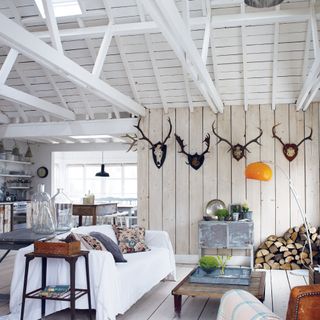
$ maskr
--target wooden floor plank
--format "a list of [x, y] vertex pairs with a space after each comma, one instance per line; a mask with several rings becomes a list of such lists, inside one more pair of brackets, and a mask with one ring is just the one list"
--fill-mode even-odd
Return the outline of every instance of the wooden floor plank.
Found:
[[285, 271], [281, 270], [271, 270], [272, 295], [273, 304], [274, 312], [275, 313], [280, 317], [285, 319], [289, 297], [290, 292], [290, 288], [288, 280]]
[[215, 320], [217, 316], [218, 311], [220, 302], [220, 299], [209, 299], [204, 308], [199, 318], [199, 320]]
[[204, 308], [208, 300], [208, 298], [200, 297], [188, 297], [182, 307], [181, 313], [181, 317], [180, 318], [176, 317], [173, 319], [193, 320], [198, 319]]

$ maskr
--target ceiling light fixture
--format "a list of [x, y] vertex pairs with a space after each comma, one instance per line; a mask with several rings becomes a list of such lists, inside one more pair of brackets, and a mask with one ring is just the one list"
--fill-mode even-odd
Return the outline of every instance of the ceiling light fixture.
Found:
[[105, 172], [104, 166], [105, 167], [103, 159], [103, 151], [102, 153], [102, 160], [101, 169], [99, 173], [98, 171], [95, 175], [95, 176], [100, 177], [109, 177], [109, 173]]
[[274, 6], [278, 5], [284, 1], [282, 0], [244, 0], [245, 4], [252, 7], [259, 8], [265, 8]]

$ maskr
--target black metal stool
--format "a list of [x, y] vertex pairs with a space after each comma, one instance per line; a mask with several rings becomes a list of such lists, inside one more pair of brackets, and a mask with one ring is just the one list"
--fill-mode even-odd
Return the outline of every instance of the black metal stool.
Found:
[[[22, 302], [21, 313], [20, 320], [23, 320], [24, 315], [25, 301], [26, 298], [41, 299], [41, 316], [43, 320], [45, 316], [45, 310], [46, 300], [70, 301], [71, 316], [71, 320], [75, 320], [75, 300], [81, 297], [86, 294], [88, 295], [88, 300], [89, 314], [90, 320], [92, 320], [91, 300], [90, 291], [89, 268], [88, 255], [89, 251], [82, 251], [77, 254], [69, 255], [56, 254], [58, 255], [50, 254], [42, 254], [33, 252], [25, 255], [26, 259], [24, 280]], [[70, 289], [67, 294], [63, 295], [63, 297], [48, 297], [40, 295], [41, 291], [46, 287], [47, 263], [47, 258], [61, 258], [66, 260], [70, 265]], [[37, 257], [42, 258], [42, 282], [41, 287], [28, 293], [26, 293], [28, 277], [29, 265], [30, 261]], [[84, 257], [85, 260], [86, 272], [87, 289], [79, 289], [75, 288], [75, 281], [76, 263], [79, 257]]]

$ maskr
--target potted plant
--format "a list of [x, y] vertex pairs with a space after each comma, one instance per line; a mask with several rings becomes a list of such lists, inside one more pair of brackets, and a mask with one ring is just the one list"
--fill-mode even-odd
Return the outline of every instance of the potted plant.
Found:
[[245, 219], [252, 220], [252, 211], [249, 211], [249, 207], [247, 201], [245, 201], [242, 205], [243, 218]]
[[223, 275], [225, 271], [225, 268], [227, 263], [231, 258], [231, 256], [217, 256], [218, 267], [220, 268], [220, 274]]
[[207, 273], [210, 273], [219, 266], [218, 259], [212, 256], [202, 256], [199, 260], [199, 265], [201, 269]]
[[226, 209], [218, 209], [215, 213], [215, 214], [218, 218], [218, 220], [222, 221], [226, 220], [224, 219], [229, 216], [229, 211]]

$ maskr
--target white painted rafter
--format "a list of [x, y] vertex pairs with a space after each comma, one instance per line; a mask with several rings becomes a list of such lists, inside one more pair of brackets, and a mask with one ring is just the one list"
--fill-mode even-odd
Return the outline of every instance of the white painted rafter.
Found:
[[305, 45], [304, 52], [303, 69], [302, 67], [301, 83], [304, 83], [306, 79], [309, 62], [310, 49], [311, 35], [311, 23], [309, 19], [307, 26]]
[[[168, 105], [166, 96], [161, 79], [160, 73], [156, 61], [152, 43], [151, 37], [149, 33], [146, 33], [144, 36], [146, 44], [147, 49], [149, 54], [153, 70], [157, 84], [160, 95], [160, 98], [166, 114], [168, 111]], [[145, 14], [142, 6], [140, 2], [137, 2], [140, 19], [143, 23], [145, 20]]]
[[16, 50], [12, 49], [11, 48], [1, 68], [0, 73], [0, 84], [4, 84], [6, 81], [10, 73], [17, 58], [19, 53]]
[[[131, 133], [135, 132], [135, 128], [133, 126], [137, 124], [137, 118], [128, 118], [124, 119], [117, 119], [95, 120], [87, 121], [83, 120], [79, 121], [69, 121], [51, 122], [49, 127], [46, 123], [38, 123], [12, 124], [0, 126], [0, 139], [7, 138], [11, 138], [54, 137], [60, 138], [58, 137], [101, 135], [120, 136], [126, 133]], [[34, 129], [36, 125], [37, 130]]]
[[51, 0], [42, 0], [42, 2], [46, 18], [46, 22], [50, 35], [52, 44], [55, 49], [62, 54], [63, 54], [63, 49], [59, 33], [57, 22], [55, 17], [53, 5]]
[[310, 6], [310, 22], [312, 34], [314, 52], [315, 52], [315, 59], [312, 66], [310, 71], [305, 81], [302, 89], [299, 95], [297, 102], [297, 110], [305, 110], [307, 109], [320, 88], [320, 79], [319, 75], [320, 71], [320, 56], [316, 54], [316, 52], [320, 53], [319, 44], [319, 40], [316, 13], [315, 15], [314, 2]]
[[279, 23], [277, 22], [275, 23], [274, 36], [274, 41], [273, 60], [273, 71], [272, 90], [272, 110], [275, 110], [276, 106], [277, 89], [278, 77], [278, 65], [279, 39]]
[[0, 85], [0, 95], [9, 100], [19, 104], [24, 105], [31, 106], [37, 109], [54, 116], [58, 118], [70, 120], [75, 120], [75, 114], [69, 110], [59, 106], [53, 104], [49, 102], [19, 90], [9, 87], [5, 85]]
[[[247, 39], [246, 30], [246, 26], [242, 24], [241, 29], [241, 35], [242, 49], [242, 53], [243, 73], [243, 93], [244, 99], [243, 97], [244, 105], [244, 110], [247, 111], [248, 109], [248, 90], [249, 92], [248, 85], [248, 80], [247, 61], [247, 42], [246, 37]], [[245, 5], [241, 3], [241, 13], [245, 14]]]
[[[299, 8], [295, 9], [274, 11], [258, 11], [241, 14], [228, 14], [214, 15], [211, 24], [211, 28], [235, 27], [239, 27], [243, 25], [260, 25], [271, 24], [276, 22], [280, 23], [306, 21], [310, 18], [310, 12], [308, 8]], [[149, 33], [158, 33], [161, 31], [157, 23], [153, 21], [146, 21], [142, 22], [113, 24], [113, 34], [118, 36], [127, 35], [133, 35]], [[104, 36], [106, 25], [99, 26], [76, 28], [68, 28], [59, 30], [60, 38], [67, 38], [74, 39], [78, 38]], [[207, 19], [206, 17], [191, 17], [189, 23], [191, 29], [205, 26]], [[50, 40], [50, 35], [48, 31], [34, 31], [33, 34], [41, 39]], [[320, 13], [316, 13], [317, 19], [320, 19]]]
[[101, 80], [96, 78], [88, 71], [46, 44], [24, 29], [0, 13], [0, 41], [22, 53], [54, 72], [58, 72], [59, 74], [75, 83], [84, 87], [89, 91], [100, 97], [109, 101], [115, 105], [132, 113], [144, 116], [145, 114], [145, 108], [130, 98]]
[[25, 122], [28, 122], [29, 120], [26, 114], [22, 108], [22, 106], [18, 104], [15, 104], [15, 106], [20, 118]]
[[[202, 94], [214, 112], [218, 111], [223, 112], [223, 104], [218, 92], [217, 91], [207, 70], [201, 59], [201, 57], [179, 13], [175, 4], [172, 0], [166, 0], [162, 1], [160, 6], [154, 1], [141, 0], [148, 12], [159, 25], [163, 34], [172, 48], [174, 50], [182, 65], [190, 74]], [[189, 57], [191, 64], [186, 62], [186, 56]]]
[[91, 107], [87, 98], [83, 91], [84, 90], [78, 89], [79, 94], [85, 106], [85, 108], [90, 119], [95, 119], [95, 117]]
[[103, 38], [100, 47], [92, 72], [92, 74], [98, 77], [100, 77], [104, 63], [112, 38], [113, 35], [112, 30], [112, 26], [113, 25], [109, 24], [106, 30]]

